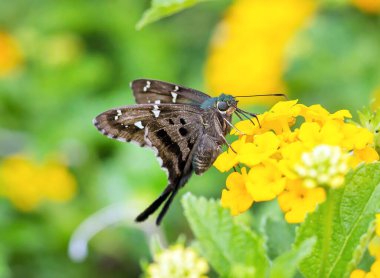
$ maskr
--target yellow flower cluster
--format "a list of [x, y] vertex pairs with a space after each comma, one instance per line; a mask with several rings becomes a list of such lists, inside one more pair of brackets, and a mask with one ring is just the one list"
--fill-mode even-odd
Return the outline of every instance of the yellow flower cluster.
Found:
[[380, 12], [380, 1], [378, 0], [352, 0], [353, 5], [357, 6], [357, 7], [365, 12], [371, 13], [375, 13], [379, 14]]
[[332, 114], [319, 105], [306, 106], [293, 101], [284, 101], [276, 104], [267, 112], [258, 116], [258, 122], [254, 124], [255, 119], [238, 122], [231, 133], [239, 135], [239, 139], [232, 143], [230, 149], [220, 155], [213, 165], [222, 172], [228, 171], [233, 167], [243, 164], [240, 172], [234, 172], [229, 175], [226, 182], [227, 189], [223, 190], [221, 200], [222, 206], [230, 209], [232, 214], [236, 215], [247, 210], [254, 202], [267, 201], [277, 198], [279, 204], [285, 215], [285, 219], [290, 223], [298, 223], [303, 221], [307, 213], [314, 211], [317, 205], [326, 199], [326, 188], [336, 188], [343, 185], [345, 174], [360, 163], [365, 162], [372, 162], [378, 160], [378, 154], [373, 148], [373, 134], [366, 129], [343, 121], [351, 116], [347, 110], [342, 110]]
[[[235, 2], [228, 11], [224, 19], [219, 25], [211, 44], [205, 72], [208, 90], [216, 94], [222, 92], [238, 92], [243, 95], [249, 95], [253, 93], [264, 92], [268, 94], [282, 92], [284, 88], [282, 77], [286, 63], [285, 58], [286, 47], [295, 35], [306, 23], [312, 16], [316, 10], [316, 0], [240, 0]], [[268, 97], [261, 100], [268, 102], [274, 99]], [[243, 101], [256, 101], [259, 99], [248, 98]]]
[[11, 72], [18, 66], [19, 66], [22, 61], [22, 56], [21, 51], [15, 39], [8, 34], [9, 33], [1, 32], [0, 30], [0, 77], [8, 75]]
[[186, 248], [179, 244], [177, 244], [169, 248], [154, 256], [154, 263], [150, 264], [147, 269], [147, 277], [152, 278], [165, 278], [169, 277], [174, 278], [204, 278], [209, 277], [205, 274], [209, 271], [209, 268], [206, 260], [200, 257], [194, 250], [190, 248]]
[[375, 257], [375, 260], [371, 267], [370, 272], [368, 272], [368, 273], [361, 269], [357, 269], [352, 272], [350, 276], [350, 278], [375, 278], [380, 277], [380, 214], [377, 214], [376, 217], [377, 221], [376, 230], [376, 235], [371, 241], [369, 245], [369, 252], [371, 256]]
[[69, 200], [74, 196], [76, 189], [76, 180], [65, 166], [56, 162], [47, 162], [43, 165], [39, 165], [23, 156], [9, 156], [0, 164], [0, 195], [9, 199], [16, 207], [22, 211], [30, 211], [37, 207], [43, 200], [51, 200], [57, 202], [63, 202]]

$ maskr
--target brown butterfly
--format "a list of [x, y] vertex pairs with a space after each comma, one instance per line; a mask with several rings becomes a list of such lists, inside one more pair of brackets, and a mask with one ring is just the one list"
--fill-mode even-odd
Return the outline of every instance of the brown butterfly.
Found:
[[248, 118], [257, 116], [239, 109], [235, 97], [223, 94], [213, 98], [199, 91], [181, 86], [156, 80], [140, 79], [132, 81], [131, 86], [135, 99], [138, 104], [111, 109], [97, 116], [93, 122], [97, 129], [106, 136], [124, 142], [135, 142], [142, 147], [148, 147], [154, 151], [163, 168], [168, 171], [168, 185], [157, 199], [137, 217], [136, 221], [140, 222], [145, 220], [160, 207], [162, 203], [165, 203], [156, 220], [157, 226], [161, 222], [178, 190], [185, 185], [193, 172], [201, 176], [213, 163], [221, 151], [221, 145], [228, 144], [225, 137], [232, 127], [231, 119], [234, 112], [241, 120], [243, 116]]

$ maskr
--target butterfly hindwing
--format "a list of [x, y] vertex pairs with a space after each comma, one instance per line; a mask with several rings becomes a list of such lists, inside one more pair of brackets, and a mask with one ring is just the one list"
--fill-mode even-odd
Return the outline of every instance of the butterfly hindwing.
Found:
[[144, 79], [139, 79], [132, 81], [131, 86], [136, 102], [141, 104], [146, 103], [153, 103], [157, 102], [164, 103], [187, 104], [192, 104], [199, 105], [205, 101], [206, 99], [210, 98], [208, 95], [196, 90], [178, 85], [156, 80]]
[[[154, 150], [161, 162], [161, 166], [168, 171], [169, 184], [178, 184], [181, 178], [184, 174], [185, 167], [191, 152], [199, 137], [199, 125], [202, 125], [201, 108], [191, 105], [157, 104], [151, 105], [145, 104], [139, 105], [127, 106], [109, 110], [96, 117], [94, 121], [95, 126], [105, 135], [113, 139], [126, 142], [136, 142], [142, 147], [146, 146]], [[157, 117], [157, 111], [159, 111], [159, 115]]]

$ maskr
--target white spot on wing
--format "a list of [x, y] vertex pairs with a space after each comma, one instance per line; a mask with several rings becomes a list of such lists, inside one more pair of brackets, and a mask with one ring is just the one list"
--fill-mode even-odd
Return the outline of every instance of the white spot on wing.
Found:
[[174, 92], [177, 92], [179, 89], [180, 88], [176, 85], [174, 89]]
[[161, 102], [161, 100], [157, 100], [153, 103], [158, 104], [162, 103]]
[[175, 103], [176, 103], [176, 101], [178, 94], [174, 92], [171, 92], [172, 98], [172, 102]]
[[158, 117], [160, 113], [159, 106], [156, 104], [153, 105], [153, 110], [152, 111], [155, 117], [157, 118]]
[[159, 117], [160, 111], [161, 110], [152, 110], [153, 113], [156, 118]]
[[120, 119], [119, 118], [122, 114], [121, 110], [119, 108], [117, 111], [116, 109], [117, 115], [113, 118], [116, 120]]
[[147, 91], [150, 87], [151, 86], [151, 82], [149, 81], [147, 81], [146, 84], [147, 85], [143, 87], [143, 91], [146, 92], [147, 92]]
[[116, 140], [123, 142], [127, 142], [127, 139], [122, 137], [117, 137]]
[[137, 121], [139, 122], [135, 122], [134, 125], [139, 128], [142, 129], [144, 129], [144, 126], [143, 126], [141, 121]]

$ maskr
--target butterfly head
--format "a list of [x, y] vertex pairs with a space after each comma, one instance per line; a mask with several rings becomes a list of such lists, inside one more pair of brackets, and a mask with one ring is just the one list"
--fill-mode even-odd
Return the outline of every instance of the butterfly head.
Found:
[[229, 116], [233, 114], [236, 110], [237, 102], [233, 96], [229, 95], [221, 94], [219, 97], [211, 98], [205, 101], [201, 106], [201, 107], [205, 109], [210, 108], [215, 108], [220, 114]]

